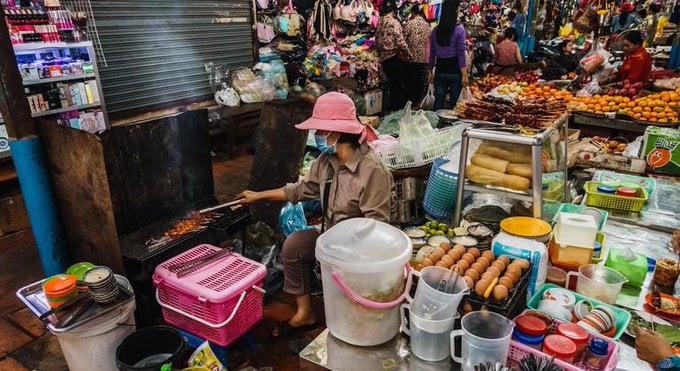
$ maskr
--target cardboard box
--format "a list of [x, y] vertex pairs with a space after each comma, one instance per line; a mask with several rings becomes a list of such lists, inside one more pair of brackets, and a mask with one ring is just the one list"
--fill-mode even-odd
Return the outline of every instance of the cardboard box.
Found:
[[17, 195], [1, 199], [0, 200], [0, 228], [4, 234], [7, 234], [15, 232], [28, 228], [30, 224], [24, 203], [22, 195]]
[[382, 111], [383, 98], [383, 94], [382, 90], [372, 90], [364, 93], [365, 105], [365, 111], [366, 109], [365, 116], [371, 116], [376, 115]]
[[653, 126], [649, 126], [645, 131], [642, 149], [648, 167], [650, 171], [664, 173], [674, 175], [680, 175], [680, 130], [676, 129]]

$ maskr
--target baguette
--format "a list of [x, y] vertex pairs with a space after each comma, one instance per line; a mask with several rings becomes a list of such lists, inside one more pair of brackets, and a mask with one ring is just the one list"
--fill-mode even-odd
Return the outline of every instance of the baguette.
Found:
[[477, 154], [481, 154], [515, 163], [531, 163], [532, 160], [530, 152], [507, 149], [501, 148], [492, 144], [486, 143], [482, 143], [476, 153]]
[[533, 170], [530, 163], [508, 163], [506, 174], [515, 175], [531, 179], [533, 174]]
[[472, 181], [478, 183], [504, 187], [515, 190], [522, 191], [528, 190], [530, 186], [530, 181], [526, 178], [514, 175], [511, 175], [488, 169], [480, 167], [471, 164], [467, 166], [466, 177]]
[[474, 154], [471, 159], [471, 163], [477, 166], [493, 170], [504, 173], [506, 172], [509, 163], [508, 161], [481, 154]]

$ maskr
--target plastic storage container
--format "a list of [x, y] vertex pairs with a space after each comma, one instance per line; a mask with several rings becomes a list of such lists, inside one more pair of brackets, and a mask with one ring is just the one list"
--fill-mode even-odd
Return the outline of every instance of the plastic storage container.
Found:
[[211, 245], [204, 244], [198, 246], [163, 263], [157, 267], [153, 276], [154, 283], [157, 287], [156, 298], [162, 309], [164, 320], [169, 324], [222, 346], [228, 345], [242, 335], [261, 319], [263, 311], [263, 292], [261, 288], [267, 269], [261, 264], [246, 258], [236, 253], [232, 253], [194, 273], [181, 278], [169, 270], [170, 266], [188, 262], [223, 250]]
[[[573, 293], [577, 301], [585, 300], [591, 303], [595, 307], [603, 305], [609, 308], [614, 314], [616, 318], [615, 322], [616, 332], [611, 338], [597, 333], [596, 336], [604, 338], [609, 338], [617, 341], [623, 334], [631, 320], [631, 314], [628, 312], [617, 307], [603, 303], [588, 297], [581, 295], [577, 293]], [[543, 293], [547, 290], [553, 288], [557, 288], [557, 286], [550, 284], [546, 284], [529, 300], [527, 307], [531, 309], [537, 310], [539, 304], [543, 299]]]
[[639, 188], [637, 191], [637, 197], [626, 197], [598, 192], [597, 187], [602, 184], [598, 182], [588, 181], [584, 187], [587, 195], [586, 204], [590, 206], [629, 211], [636, 212], [640, 212], [648, 199], [648, 194], [644, 188]]
[[569, 363], [573, 363], [577, 352], [577, 347], [574, 342], [567, 338], [563, 336], [559, 335], [550, 335], [545, 338], [543, 345], [543, 353]]
[[598, 230], [598, 226], [595, 218], [591, 215], [571, 213], [562, 212], [557, 217], [557, 222], [555, 227], [554, 238], [559, 245], [568, 246], [575, 246], [585, 248], [594, 248], [594, 244]]
[[503, 232], [501, 232], [492, 240], [492, 251], [495, 256], [507, 255], [514, 259], [519, 258], [528, 260], [531, 264], [531, 269], [529, 279], [529, 296], [533, 295], [535, 291], [544, 284], [547, 276], [548, 260], [548, 253], [545, 244], [534, 240], [516, 237]]
[[399, 308], [405, 297], [405, 270], [411, 269], [408, 262], [412, 254], [412, 244], [410, 239], [400, 230], [388, 224], [365, 218], [354, 218], [340, 222], [319, 237], [316, 246], [316, 257], [321, 265], [324, 300], [327, 326], [332, 335], [345, 342], [360, 346], [371, 346], [384, 343], [392, 339], [399, 331], [400, 321]]

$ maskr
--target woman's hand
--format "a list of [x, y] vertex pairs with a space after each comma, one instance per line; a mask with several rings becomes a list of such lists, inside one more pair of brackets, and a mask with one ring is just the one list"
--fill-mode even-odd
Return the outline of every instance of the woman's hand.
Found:
[[427, 79], [428, 83], [431, 84], [434, 82], [434, 74], [433, 70], [431, 70], [428, 72]]
[[462, 77], [462, 86], [464, 87], [468, 87], [469, 85], [469, 78], [467, 74], [463, 74]]
[[665, 359], [674, 355], [673, 349], [667, 339], [657, 332], [640, 328], [637, 335], [635, 345], [638, 358], [654, 365]]
[[240, 204], [250, 204], [261, 200], [260, 194], [261, 193], [248, 190], [247, 190], [237, 195], [236, 199], [240, 199], [241, 200]]

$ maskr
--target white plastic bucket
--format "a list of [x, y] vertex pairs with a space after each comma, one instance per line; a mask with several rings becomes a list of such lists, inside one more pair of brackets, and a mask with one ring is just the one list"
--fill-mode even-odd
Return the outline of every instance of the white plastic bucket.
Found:
[[400, 323], [399, 307], [404, 300], [405, 284], [405, 265], [408, 273], [408, 262], [412, 254], [412, 247], [410, 239], [398, 229], [384, 223], [364, 218], [355, 218], [341, 222], [320, 236], [317, 242], [316, 257], [321, 264], [324, 299], [327, 325], [332, 335], [345, 342], [359, 346], [371, 346], [385, 343], [398, 334]]
[[128, 304], [67, 332], [50, 332], [57, 337], [61, 349], [70, 371], [94, 371], [98, 370], [107, 371], [117, 370], [116, 357], [116, 349], [125, 338], [136, 330], [134, 315], [136, 304], [134, 300]]

